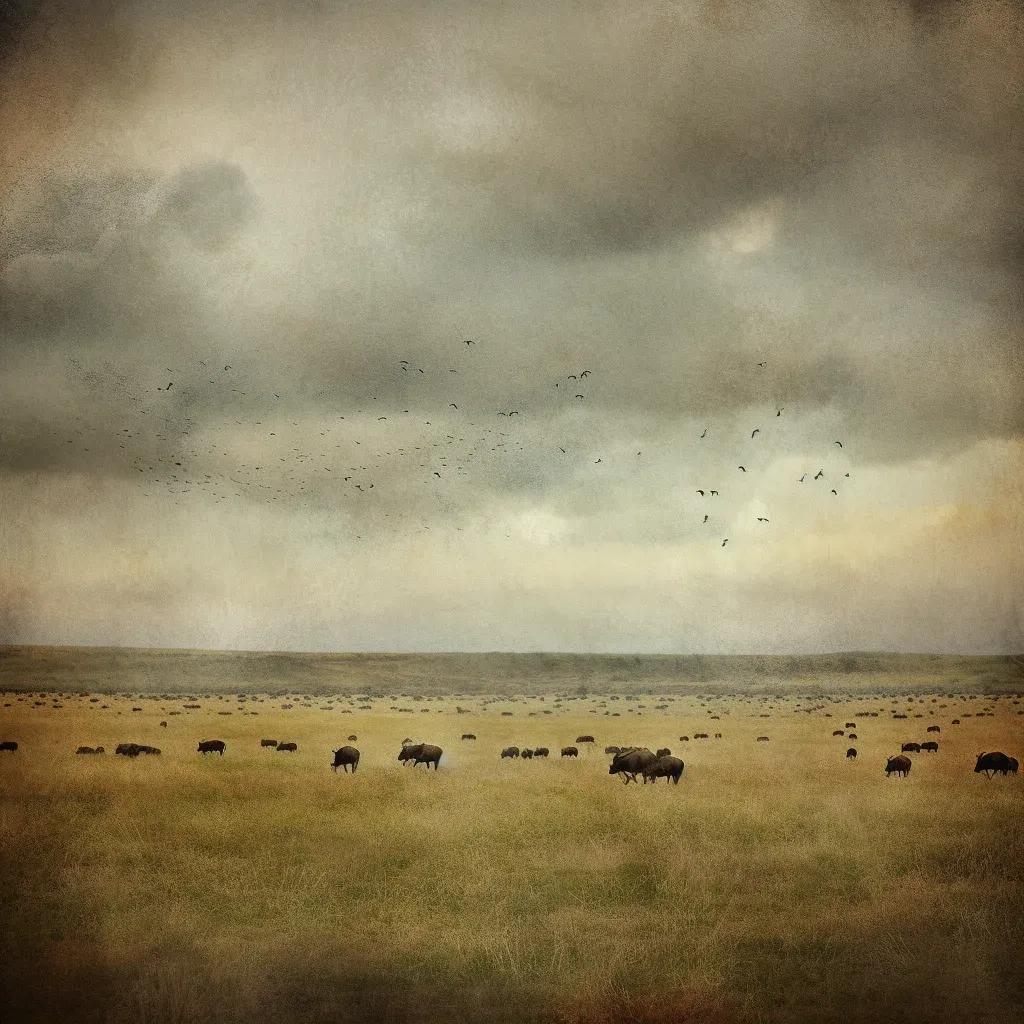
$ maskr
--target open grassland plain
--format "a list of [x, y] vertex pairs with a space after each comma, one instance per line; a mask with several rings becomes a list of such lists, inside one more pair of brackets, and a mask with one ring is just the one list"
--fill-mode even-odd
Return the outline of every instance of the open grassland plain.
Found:
[[[67, 684], [58, 692], [28, 674], [0, 695], [0, 740], [18, 741], [16, 753], [0, 752], [0, 995], [7, 1020], [107, 1022], [534, 1021], [566, 1024], [875, 1021], [901, 1016], [931, 1022], [1024, 1020], [1024, 775], [986, 777], [972, 771], [982, 750], [1024, 755], [1024, 704], [1007, 682], [988, 693], [953, 690], [946, 670], [931, 691], [891, 676], [871, 692], [860, 677], [841, 696], [787, 682], [777, 694], [699, 692], [631, 676], [623, 693], [582, 694], [577, 686], [519, 697], [396, 684], [380, 693], [304, 692], [300, 673], [253, 682], [231, 694], [211, 693], [186, 676], [158, 692]], [[668, 747], [686, 763], [680, 784], [630, 785], [609, 774], [606, 745]], [[396, 757], [405, 738], [441, 745], [440, 770], [401, 766]], [[884, 762], [907, 741], [938, 741], [938, 753], [912, 753], [909, 778], [885, 777]], [[362, 752], [357, 773], [331, 772], [332, 750], [349, 742]], [[500, 759], [509, 745], [551, 748], [548, 759]], [[156, 746], [161, 754], [128, 759], [112, 753], [124, 741]], [[209, 738], [226, 741], [225, 756], [196, 752]], [[293, 753], [260, 746], [269, 738], [297, 744]], [[105, 746], [104, 755], [77, 755], [79, 745]], [[558, 756], [566, 744], [579, 747], [578, 759]]]

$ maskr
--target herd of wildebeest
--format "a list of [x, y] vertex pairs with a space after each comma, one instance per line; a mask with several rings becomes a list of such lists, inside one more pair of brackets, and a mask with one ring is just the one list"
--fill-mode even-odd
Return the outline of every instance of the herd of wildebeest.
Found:
[[[653, 751], [645, 747], [608, 745], [603, 752], [613, 755], [608, 774], [620, 776], [626, 784], [642, 777], [644, 784], [664, 778], [678, 784], [684, 770], [684, 762], [666, 747]], [[405, 765], [423, 764], [438, 770], [443, 751], [441, 747], [430, 743], [414, 743], [408, 736], [403, 742], [397, 759]], [[939, 742], [932, 740], [923, 742], [904, 742], [901, 753], [887, 758], [885, 769], [886, 776], [908, 777], [913, 763], [906, 753], [938, 753]], [[1018, 759], [997, 751], [978, 753], [974, 771], [990, 779], [996, 774], [1018, 774]], [[360, 760], [360, 752], [355, 746], [345, 745], [333, 751], [332, 771], [355, 772]], [[551, 754], [548, 747], [523, 748], [508, 746], [500, 752], [501, 759], [523, 759], [546, 758]], [[160, 748], [138, 743], [119, 743], [114, 754], [130, 758], [146, 755], [161, 755]], [[580, 745], [596, 743], [594, 735], [585, 734], [576, 737], [576, 745], [563, 746], [560, 751], [561, 758], [578, 758]], [[227, 744], [222, 739], [199, 741], [196, 753], [225, 755]], [[297, 743], [263, 738], [259, 747], [288, 752], [297, 752]], [[832, 736], [856, 740], [857, 734], [845, 730], [858, 728], [855, 722], [846, 722], [844, 728], [833, 730]], [[98, 755], [105, 753], [105, 747], [78, 746], [77, 755]], [[19, 749], [18, 741], [0, 741], [0, 751], [14, 753]], [[848, 747], [846, 759], [857, 759], [856, 747]], [[475, 741], [477, 737], [472, 733], [463, 733], [461, 741]], [[932, 725], [927, 728], [928, 733], [941, 733], [940, 725]], [[693, 740], [710, 738], [707, 733], [694, 733]], [[757, 742], [769, 742], [769, 736], [757, 736]], [[690, 742], [690, 736], [679, 736], [680, 742]], [[348, 736], [348, 741], [357, 741], [357, 735]], [[714, 739], [722, 739], [722, 733], [714, 733]], [[960, 724], [959, 719], [953, 719], [952, 724]], [[168, 722], [162, 721], [159, 726], [166, 727]]]

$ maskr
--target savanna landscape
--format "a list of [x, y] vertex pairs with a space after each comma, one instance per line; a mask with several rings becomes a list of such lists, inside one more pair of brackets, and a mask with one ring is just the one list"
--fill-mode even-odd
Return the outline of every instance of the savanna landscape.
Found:
[[[276, 656], [141, 652], [134, 667], [131, 652], [8, 649], [3, 660], [0, 740], [17, 739], [18, 751], [0, 754], [4, 1000], [13, 1019], [96, 1021], [404, 1021], [685, 1022], [875, 1021], [900, 1013], [935, 1022], [1016, 1020], [1024, 1008], [1024, 791], [1020, 776], [975, 774], [976, 754], [993, 749], [1020, 756], [1024, 725], [1019, 659], [974, 659], [972, 664], [909, 658], [879, 686], [885, 658], [848, 656], [846, 689], [812, 691], [806, 676], [829, 667], [823, 659], [781, 661], [755, 685], [737, 685], [712, 658], [703, 681], [668, 675], [657, 659], [640, 659], [616, 688], [592, 680], [626, 671], [621, 659], [591, 659], [591, 684], [570, 685], [573, 658], [552, 658], [527, 695], [508, 690], [506, 680], [537, 668], [531, 656], [408, 657], [391, 693], [378, 659], [366, 658], [363, 689], [322, 683], [339, 664], [356, 676], [360, 658], [307, 657], [318, 672], [283, 671]], [[680, 783], [627, 784], [609, 773], [609, 746], [668, 747], [686, 763]], [[437, 743], [444, 752], [438, 771], [397, 762], [403, 739]], [[905, 743], [935, 738], [938, 752], [913, 754], [909, 777], [885, 777], [885, 761]], [[471, 676], [491, 660], [472, 693], [431, 672], [446, 662]], [[219, 665], [221, 684], [187, 688], [187, 665]], [[350, 742], [362, 754], [356, 773], [331, 770], [332, 751]], [[161, 693], [133, 689], [146, 664], [163, 666]], [[551, 748], [547, 759], [501, 759], [509, 745]], [[117, 757], [124, 741], [157, 746], [159, 756]], [[200, 755], [199, 741], [223, 739], [225, 754]], [[260, 746], [266, 738], [297, 744], [293, 753]], [[103, 755], [76, 755], [79, 745], [104, 746]], [[258, 686], [237, 685], [256, 663]], [[60, 689], [38, 685], [48, 673], [60, 675]], [[565, 745], [578, 746], [578, 758], [559, 757]], [[88, 674], [106, 669], [108, 686]]]

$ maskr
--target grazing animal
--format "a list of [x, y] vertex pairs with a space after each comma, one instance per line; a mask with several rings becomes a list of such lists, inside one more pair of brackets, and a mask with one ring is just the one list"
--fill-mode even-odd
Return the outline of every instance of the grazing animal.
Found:
[[578, 748], [574, 746], [568, 746], [561, 748], [561, 757], [578, 757]]
[[548, 757], [550, 752], [549, 748], [543, 747], [539, 747], [541, 748], [536, 748], [533, 752], [534, 757]]
[[835, 737], [836, 736], [844, 736], [844, 731], [842, 730], [836, 730], [831, 734]]
[[411, 761], [414, 766], [418, 764], [426, 764], [428, 770], [431, 763], [433, 763], [436, 771], [438, 770], [439, 762], [443, 752], [441, 747], [431, 744], [420, 743], [404, 746], [398, 756], [399, 760], [407, 763]]
[[162, 751], [158, 748], [147, 745], [137, 745], [139, 753], [149, 755], [159, 755]]
[[516, 746], [511, 746], [502, 750], [501, 754], [501, 758], [518, 758], [520, 755], [520, 749]]
[[120, 755], [128, 757], [137, 757], [141, 753], [141, 749], [139, 745], [134, 743], [120, 743], [115, 750], [115, 755]]
[[715, 733], [714, 736], [715, 739], [720, 739], [722, 738], [722, 734], [720, 733]]
[[350, 765], [353, 774], [355, 772], [359, 762], [360, 756], [360, 752], [355, 748], [347, 745], [333, 751], [334, 759], [331, 766], [335, 772], [340, 765], [347, 775]]
[[278, 744], [276, 749], [279, 751], [284, 751], [297, 752], [297, 744], [294, 742], [284, 742]]
[[18, 748], [18, 743], [15, 741], [4, 741], [0, 743], [0, 751], [16, 752]]
[[856, 733], [852, 732], [848, 734], [848, 739], [856, 739], [858, 738]]
[[[621, 774], [626, 785], [630, 780], [637, 782], [637, 773], [644, 773], [646, 768], [658, 760], [657, 755], [646, 748], [632, 749], [614, 756], [609, 769], [609, 775]], [[644, 780], [646, 785], [647, 778], [645, 773]]]
[[605, 754], [616, 754], [620, 752], [620, 748], [617, 746], [607, 746], [604, 751]]
[[707, 733], [695, 733], [693, 739], [709, 738]]
[[933, 741], [928, 741], [920, 745], [921, 752], [937, 752], [939, 748], [938, 742]]
[[88, 746], [81, 746], [76, 750], [76, 754], [82, 755], [87, 754], [94, 754], [97, 752], [95, 748]]
[[846, 722], [844, 728], [856, 728], [856, 723], [852, 722]]
[[961, 724], [959, 719], [953, 719], [951, 723], [951, 724], [956, 725], [957, 725]]
[[276, 748], [278, 744], [278, 741], [273, 739], [261, 739], [261, 748], [265, 748], [270, 747]]
[[463, 733], [461, 739], [464, 740], [475, 740], [476, 736], [471, 733]]
[[1008, 757], [1008, 762], [1006, 770], [1003, 774], [1010, 773], [1016, 775], [1018, 772], [1018, 760], [1012, 757]]
[[532, 759], [534, 755], [534, 751], [530, 747], [522, 750], [520, 755], [522, 759]]
[[351, 734], [346, 738], [350, 741], [356, 741], [357, 739], [357, 735], [353, 734]]
[[759, 742], [767, 742], [769, 741], [769, 737], [765, 736], [759, 736], [756, 741]]
[[596, 741], [592, 735], [581, 735], [576, 738], [576, 743], [593, 743]]
[[976, 773], [985, 773], [987, 778], [991, 779], [992, 775], [998, 772], [1005, 775], [1009, 770], [1009, 764], [1010, 758], [1002, 752], [979, 753], [974, 771]]
[[930, 732], [941, 733], [941, 728], [937, 725], [933, 725], [928, 727], [927, 728], [926, 732]]
[[912, 764], [911, 759], [901, 755], [897, 755], [887, 759], [885, 770], [887, 779], [893, 773], [903, 777], [908, 777]]
[[162, 727], [166, 728], [167, 726], [167, 722], [165, 721], [161, 721], [160, 723], [160, 727]]
[[670, 779], [677, 785], [684, 769], [684, 763], [680, 758], [668, 755], [663, 755], [643, 769], [645, 780], [649, 779], [653, 785], [659, 777]]
[[212, 740], [208, 741], [200, 741], [197, 751], [205, 755], [210, 752], [219, 753], [222, 757], [226, 748], [225, 742], [220, 740]]
[[857, 752], [855, 748], [852, 747], [847, 749], [846, 756], [849, 760], [851, 758], [855, 759], [857, 756]]
[[660, 758], [671, 755], [671, 749], [667, 748], [659, 748], [656, 752], [656, 757]]
[[689, 741], [689, 737], [684, 735], [679, 737], [680, 741], [683, 742], [687, 742]]
[[908, 743], [903, 743], [901, 747], [901, 752], [920, 752], [921, 748], [920, 744], [912, 742]]

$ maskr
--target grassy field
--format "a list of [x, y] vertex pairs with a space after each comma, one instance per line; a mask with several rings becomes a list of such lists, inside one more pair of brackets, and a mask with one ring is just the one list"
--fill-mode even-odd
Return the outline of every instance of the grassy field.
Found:
[[[348, 697], [259, 696], [250, 681], [246, 701], [184, 685], [160, 689], [198, 698], [152, 697], [45, 692], [37, 680], [0, 700], [0, 738], [19, 741], [17, 754], [0, 754], [0, 910], [4, 1020], [99, 1022], [541, 1021], [567, 1024], [876, 1021], [899, 1015], [924, 1022], [1006, 1022], [1024, 1019], [1024, 776], [987, 780], [971, 771], [978, 751], [1024, 755], [1024, 706], [1016, 696], [937, 692], [882, 698], [855, 680], [853, 698], [675, 695], [667, 685], [650, 696], [562, 693], [503, 699], [485, 695]], [[687, 763], [680, 785], [633, 786], [609, 775], [605, 744], [668, 746]], [[915, 755], [909, 779], [885, 778], [882, 764], [903, 740], [924, 740], [928, 724], [941, 725], [939, 753]], [[561, 748], [583, 732], [596, 735], [577, 760], [501, 761], [506, 744]], [[395, 758], [405, 737], [439, 743], [446, 752], [439, 772], [402, 767]], [[330, 754], [353, 733], [363, 758], [355, 776], [331, 773]], [[109, 752], [124, 740], [159, 745], [162, 756], [128, 761]], [[198, 755], [199, 739], [225, 739], [226, 757]], [[261, 737], [298, 743], [295, 755], [259, 748]], [[103, 757], [75, 756], [79, 744], [106, 746]], [[830, 735], [855, 720], [857, 740]], [[302, 691], [293, 676], [272, 689]], [[702, 730], [722, 739], [679, 741]]]

